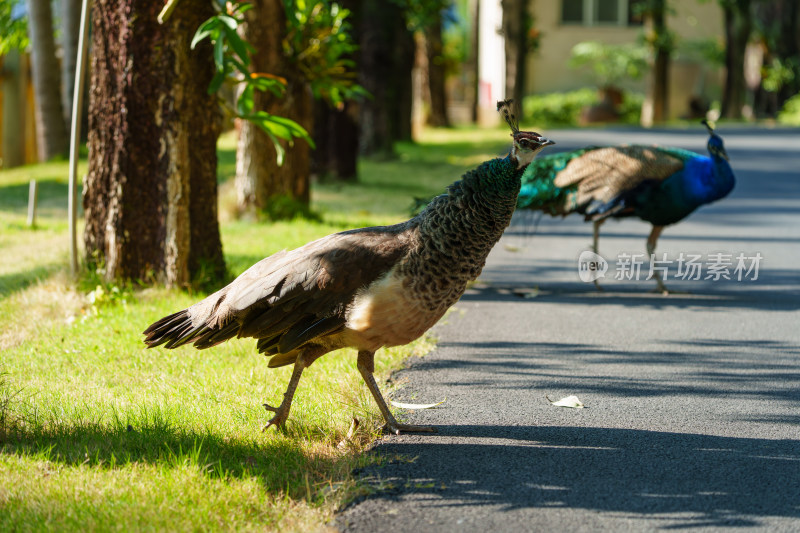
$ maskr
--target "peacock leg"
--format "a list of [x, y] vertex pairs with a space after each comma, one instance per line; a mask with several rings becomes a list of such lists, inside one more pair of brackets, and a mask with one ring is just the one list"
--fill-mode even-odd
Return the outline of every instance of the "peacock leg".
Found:
[[300, 352], [294, 364], [293, 372], [281, 403], [278, 407], [274, 407], [266, 403], [262, 404], [267, 410], [276, 413], [262, 430], [262, 432], [267, 430], [272, 426], [281, 429], [288, 418], [293, 397], [304, 369], [308, 367], [318, 358], [326, 352], [318, 346], [312, 346]]
[[363, 350], [358, 353], [357, 367], [377, 404], [386, 422], [384, 428], [397, 436], [401, 431], [416, 432], [436, 432], [435, 428], [428, 426], [421, 426], [404, 424], [398, 423], [391, 413], [383, 397], [373, 376], [374, 368], [374, 352]]
[[[657, 241], [665, 226], [653, 226], [650, 234], [647, 240], [647, 252], [652, 262], [655, 258], [654, 253]], [[669, 295], [669, 291], [666, 287], [661, 277], [660, 273], [654, 270], [653, 273], [657, 283], [658, 291], [665, 295]]]
[[[598, 247], [599, 235], [600, 226], [604, 223], [605, 219], [602, 219], [593, 221], [593, 244], [592, 249], [595, 254], [599, 255]], [[599, 282], [596, 278], [593, 283], [598, 291], [603, 291], [604, 289], [600, 286]]]

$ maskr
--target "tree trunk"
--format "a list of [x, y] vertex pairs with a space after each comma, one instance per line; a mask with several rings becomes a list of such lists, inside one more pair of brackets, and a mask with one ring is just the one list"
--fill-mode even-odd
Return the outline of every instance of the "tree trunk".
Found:
[[24, 63], [18, 50], [12, 49], [4, 56], [0, 57], [0, 99], [2, 103], [0, 110], [0, 118], [2, 122], [0, 134], [2, 141], [0, 148], [0, 154], [2, 154], [2, 168], [7, 169], [25, 164], [25, 139], [24, 133], [25, 86], [23, 82], [24, 74]]
[[71, 120], [79, 38], [80, 34], [80, 19], [82, 0], [61, 0], [61, 35], [62, 57], [61, 68], [62, 76], [62, 105], [66, 124], [70, 126]]
[[358, 133], [357, 116], [357, 105], [350, 101], [344, 103], [341, 109], [332, 108], [329, 104], [322, 100], [314, 100], [314, 139], [316, 147], [311, 153], [311, 173], [326, 179], [331, 179], [339, 181], [357, 181], [357, 176]]
[[800, 3], [796, 0], [784, 0], [779, 2], [782, 14], [779, 18], [779, 34], [776, 53], [793, 72], [793, 77], [784, 83], [778, 93], [778, 106], [782, 107], [786, 100], [800, 92]]
[[768, 92], [763, 86], [757, 87], [754, 102], [754, 111], [760, 116], [775, 116], [780, 110], [787, 99], [800, 92], [800, 32], [800, 0], [774, 0], [770, 2], [758, 2], [753, 4], [755, 24], [758, 28], [762, 38], [764, 47], [764, 62], [767, 66], [774, 60], [779, 60], [783, 68], [788, 68], [792, 73], [792, 77], [784, 78], [777, 92]]
[[395, 35], [394, 58], [394, 67], [389, 88], [388, 102], [395, 102], [394, 106], [390, 105], [392, 141], [411, 141], [413, 137], [412, 133], [413, 97], [413, 83], [412, 74], [414, 65], [415, 45], [413, 35], [408, 29], [405, 17], [401, 15], [394, 22], [392, 29]]
[[49, 1], [41, 0], [26, 0], [29, 17], [29, 30], [33, 64], [33, 79], [35, 98], [38, 156], [41, 161], [46, 161], [55, 156], [67, 154], [68, 136], [60, 94], [61, 83], [58, 62], [55, 51], [51, 5]]
[[[273, 158], [272, 163], [272, 178], [267, 189], [268, 198], [288, 198], [290, 204], [297, 202], [306, 208], [310, 205], [310, 147], [306, 141], [296, 140], [292, 146], [281, 140], [286, 149], [285, 164], [279, 168]], [[297, 122], [309, 132], [313, 132], [313, 97], [310, 86], [298, 77], [289, 81], [285, 98], [278, 101], [279, 106], [275, 114], [287, 117]], [[291, 216], [295, 212], [288, 212], [284, 215]], [[284, 213], [278, 213], [282, 219]]]
[[752, 21], [750, 15], [750, 0], [720, 0], [724, 11], [726, 44], [725, 62], [726, 70], [726, 77], [723, 92], [721, 115], [726, 118], [741, 118], [743, 107], [746, 101], [746, 82], [744, 72], [745, 49], [752, 30]]
[[[357, 181], [357, 162], [360, 134], [358, 125], [359, 107], [355, 101], [346, 101], [336, 109], [324, 101], [314, 100], [314, 129], [313, 136], [316, 146], [311, 152], [311, 173], [326, 179], [345, 181]], [[360, 32], [360, 0], [340, 0], [336, 2], [343, 8], [351, 11], [347, 18], [350, 25], [350, 34], [354, 44], [359, 44]], [[358, 50], [351, 59], [359, 67]]]
[[471, 91], [472, 95], [471, 104], [471, 121], [477, 125], [479, 114], [479, 107], [480, 103], [479, 90], [479, 72], [480, 32], [479, 28], [480, 20], [480, 0], [470, 0], [470, 19], [472, 23], [471, 37], [471, 58], [469, 62], [472, 77], [471, 84]]
[[[293, 215], [292, 205], [307, 208], [310, 198], [309, 173], [309, 146], [304, 140], [296, 140], [291, 147], [284, 141], [280, 142], [287, 152], [282, 166], [277, 165], [277, 154], [272, 140], [262, 131], [248, 121], [241, 121], [240, 136], [237, 148], [237, 160], [236, 185], [239, 214], [270, 211], [272, 216]], [[286, 32], [286, 14], [281, 0], [258, 0], [253, 2], [254, 8], [245, 13], [246, 24], [242, 26], [243, 38], [257, 50], [251, 55], [253, 71], [280, 75], [287, 79], [288, 84], [285, 96], [280, 98], [268, 93], [255, 91], [255, 109], [295, 120], [309, 132], [313, 132], [313, 110], [312, 97], [309, 88], [296, 69], [289, 65], [283, 53], [282, 42]], [[278, 212], [274, 210], [281, 205], [291, 212]]]
[[652, 0], [652, 21], [655, 38], [654, 49], [655, 53], [652, 82], [653, 122], [658, 123], [663, 122], [669, 118], [668, 104], [669, 71], [670, 61], [670, 49], [664, 42], [667, 36], [667, 30], [665, 18], [665, 0]]
[[204, 281], [221, 278], [225, 271], [217, 220], [216, 169], [216, 140], [220, 130], [221, 118], [216, 96], [206, 94], [214, 69], [210, 45], [205, 42], [192, 51], [189, 46], [196, 28], [215, 12], [207, 0], [183, 0], [167, 23], [162, 26], [155, 20], [162, 6], [147, 0], [118, 0], [95, 3], [92, 15], [92, 71], [89, 119], [89, 172], [85, 181], [83, 201], [86, 221], [84, 237], [88, 262], [104, 268], [106, 278], [156, 280], [172, 286], [184, 286], [201, 275]]
[[409, 140], [411, 136], [411, 74], [414, 56], [414, 40], [407, 28], [403, 11], [398, 4], [391, 2], [383, 3], [363, 0], [361, 15], [359, 82], [373, 97], [362, 101], [360, 107], [360, 151], [362, 155], [393, 156], [393, 143], [398, 140]]
[[430, 112], [428, 120], [429, 124], [436, 127], [449, 127], [450, 123], [447, 111], [446, 83], [446, 77], [442, 36], [442, 21], [441, 12], [437, 12], [425, 35], [425, 40], [427, 56], [428, 76], [427, 75], [430, 95]]
[[517, 106], [521, 106], [524, 90], [527, 50], [525, 28], [525, 21], [528, 15], [528, 0], [502, 0], [501, 4], [503, 9], [502, 22], [505, 46], [506, 69], [505, 94], [513, 99]]

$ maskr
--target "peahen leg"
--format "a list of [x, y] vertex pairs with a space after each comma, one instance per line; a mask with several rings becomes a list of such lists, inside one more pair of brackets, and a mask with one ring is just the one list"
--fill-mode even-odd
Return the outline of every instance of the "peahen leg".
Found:
[[326, 352], [318, 346], [312, 346], [302, 351], [294, 363], [293, 372], [281, 403], [278, 407], [274, 407], [266, 403], [262, 404], [267, 410], [276, 413], [262, 430], [262, 432], [267, 430], [272, 426], [281, 429], [288, 418], [294, 394], [304, 369], [308, 367], [318, 358]]
[[[593, 221], [593, 252], [599, 256], [598, 246], [600, 226], [604, 223], [605, 219], [601, 219]], [[603, 291], [604, 289], [600, 286], [599, 282], [596, 278], [593, 283], [598, 291]]]
[[435, 428], [428, 426], [421, 426], [402, 424], [398, 423], [391, 413], [378, 387], [373, 375], [374, 369], [374, 352], [370, 351], [359, 351], [357, 363], [357, 367], [377, 404], [386, 422], [384, 427], [390, 432], [396, 435], [401, 431], [416, 432], [436, 432]]
[[[647, 240], [647, 251], [651, 261], [654, 260], [654, 253], [657, 241], [665, 226], [653, 226], [650, 234]], [[658, 291], [665, 295], [669, 294], [669, 291], [666, 287], [659, 272], [655, 271], [653, 273], [657, 283]]]

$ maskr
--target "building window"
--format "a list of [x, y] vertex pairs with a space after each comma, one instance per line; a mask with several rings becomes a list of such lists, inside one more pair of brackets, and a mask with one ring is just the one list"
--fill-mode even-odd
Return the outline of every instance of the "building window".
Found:
[[561, 20], [563, 24], [570, 25], [595, 26], [636, 26], [642, 24], [642, 18], [635, 7], [642, 0], [562, 0]]

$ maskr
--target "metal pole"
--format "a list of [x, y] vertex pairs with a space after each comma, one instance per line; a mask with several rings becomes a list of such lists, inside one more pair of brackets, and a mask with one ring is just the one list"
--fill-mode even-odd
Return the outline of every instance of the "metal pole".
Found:
[[88, 54], [88, 44], [89, 12], [91, 0], [83, 0], [80, 23], [80, 30], [73, 102], [71, 132], [69, 186], [68, 211], [70, 239], [70, 270], [73, 277], [77, 276], [78, 270], [77, 233], [77, 177], [80, 141], [80, 133], [86, 65]]

